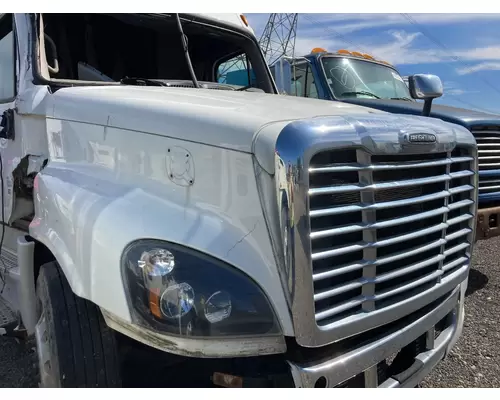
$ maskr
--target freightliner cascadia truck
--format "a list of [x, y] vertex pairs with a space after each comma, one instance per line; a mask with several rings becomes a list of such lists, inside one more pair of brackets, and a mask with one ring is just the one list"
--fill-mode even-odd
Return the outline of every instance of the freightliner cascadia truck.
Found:
[[[111, 387], [133, 385], [139, 375], [155, 386], [292, 387], [411, 387], [417, 385], [450, 351], [461, 334], [477, 207], [477, 144], [471, 132], [460, 125], [426, 117], [397, 115], [358, 105], [279, 95], [269, 68], [245, 17], [238, 14], [1, 14], [0, 19], [0, 134], [2, 223], [0, 277], [0, 332], [19, 341], [35, 340], [39, 380], [41, 387]], [[256, 80], [238, 85], [218, 83], [221, 74], [243, 55], [251, 67]], [[421, 92], [429, 91], [423, 78]]]

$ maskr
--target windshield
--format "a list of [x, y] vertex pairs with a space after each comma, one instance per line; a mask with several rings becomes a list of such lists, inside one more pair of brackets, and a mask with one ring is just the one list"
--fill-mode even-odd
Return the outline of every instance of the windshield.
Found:
[[[170, 86], [193, 87], [192, 80], [176, 19], [172, 16], [147, 14], [42, 14], [43, 21], [46, 62], [41, 69], [45, 77], [55, 81], [102, 82], [106, 84], [123, 83], [132, 84], [153, 85], [159, 82]], [[215, 22], [209, 25], [204, 23], [200, 18], [182, 14], [182, 29], [185, 35], [190, 60], [197, 80], [205, 87], [216, 89], [240, 90], [250, 86], [269, 93], [274, 93], [274, 86], [264, 58], [257, 43], [246, 31], [232, 30], [217, 27]], [[237, 77], [234, 71], [241, 71]]]
[[402, 99], [412, 100], [409, 91], [402, 78], [396, 71], [389, 67], [367, 61], [348, 58], [334, 57], [324, 57], [321, 61], [330, 87], [335, 97], [339, 99], [356, 97], [363, 98]]

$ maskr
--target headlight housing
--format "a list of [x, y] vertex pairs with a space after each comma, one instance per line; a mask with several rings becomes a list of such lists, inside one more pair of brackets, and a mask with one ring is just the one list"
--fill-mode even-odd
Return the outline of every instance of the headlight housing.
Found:
[[259, 336], [280, 334], [280, 329], [269, 301], [256, 283], [243, 273], [219, 260], [191, 249], [164, 241], [147, 239], [134, 242], [125, 249], [122, 258], [122, 269], [132, 316], [133, 322], [154, 330], [176, 335], [200, 337]]

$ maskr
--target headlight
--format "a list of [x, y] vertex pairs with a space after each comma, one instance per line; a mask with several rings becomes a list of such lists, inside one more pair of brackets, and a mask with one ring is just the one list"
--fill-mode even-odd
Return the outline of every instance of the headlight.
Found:
[[246, 275], [221, 261], [187, 248], [158, 240], [141, 240], [128, 245], [121, 260], [133, 319], [135, 323], [157, 330], [173, 334], [201, 337], [256, 335], [274, 335], [280, 332], [278, 324], [267, 298], [257, 285]]

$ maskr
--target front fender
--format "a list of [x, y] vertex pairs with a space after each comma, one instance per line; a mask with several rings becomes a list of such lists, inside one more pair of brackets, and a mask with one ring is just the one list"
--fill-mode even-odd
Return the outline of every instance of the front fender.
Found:
[[[132, 241], [143, 238], [161, 239], [189, 247], [218, 258], [241, 270], [257, 282], [269, 298], [285, 335], [293, 336], [293, 326], [278, 274], [256, 186], [251, 155], [219, 148], [137, 133], [124, 143], [121, 130], [107, 128], [107, 145], [120, 155], [107, 164], [97, 163], [91, 159], [72, 159], [72, 153], [58, 149], [60, 158], [53, 158], [37, 176], [35, 188], [35, 217], [30, 227], [30, 234], [50, 249], [61, 266], [75, 294], [89, 300], [127, 322], [131, 321], [121, 274], [120, 259], [124, 248]], [[166, 166], [168, 161], [167, 150], [174, 147], [185, 150], [192, 158], [194, 168], [192, 184], [182, 186], [174, 179], [170, 179]], [[147, 154], [150, 160], [148, 168], [135, 168], [130, 165], [130, 160], [136, 160], [141, 154]], [[66, 122], [76, 128], [77, 123]], [[86, 140], [92, 139], [92, 135], [87, 135]]]

